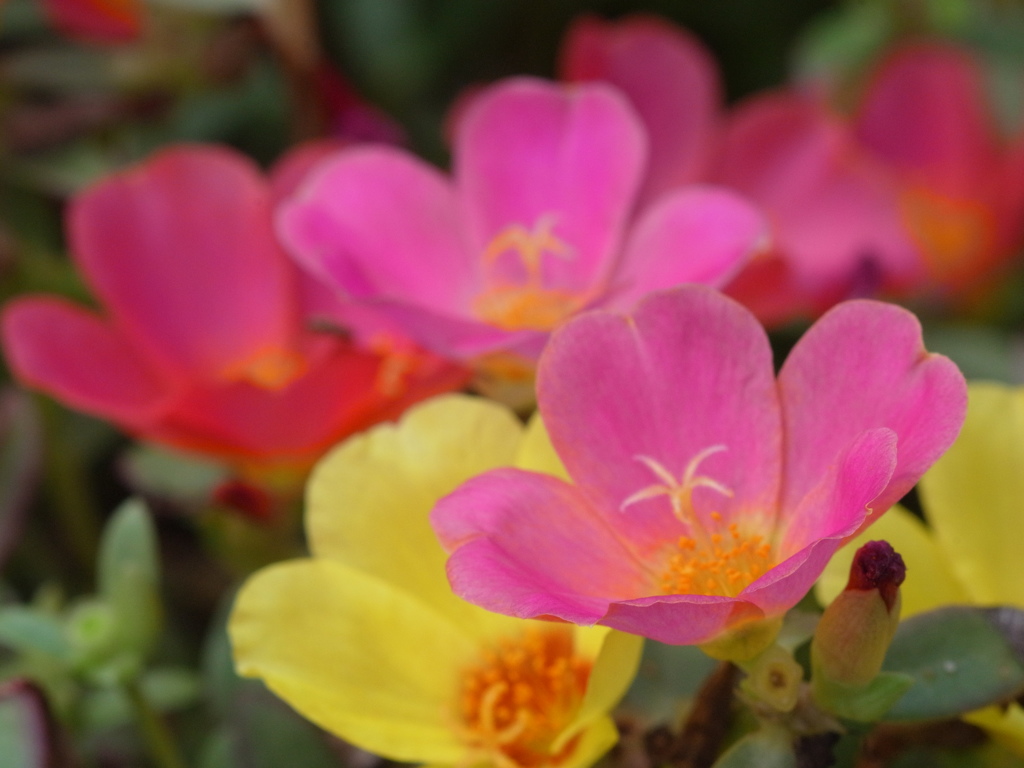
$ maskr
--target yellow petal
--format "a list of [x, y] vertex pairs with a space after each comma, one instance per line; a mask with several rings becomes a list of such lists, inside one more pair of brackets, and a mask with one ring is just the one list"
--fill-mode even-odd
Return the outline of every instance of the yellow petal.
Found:
[[538, 411], [534, 413], [529, 422], [515, 464], [520, 468], [553, 475], [567, 481], [571, 481], [560, 459], [554, 449]]
[[284, 562], [259, 571], [245, 583], [238, 596], [228, 625], [237, 669], [244, 676], [261, 678], [268, 687], [314, 723], [365, 749], [400, 761], [457, 763], [466, 757], [466, 748], [454, 730], [457, 688], [464, 663], [480, 654], [477, 645], [443, 615], [386, 582], [333, 561], [312, 559]]
[[1020, 555], [1019, 531], [1024, 523], [1024, 420], [1024, 390], [989, 383], [976, 383], [969, 386], [969, 402], [966, 420], [958, 440], [920, 482], [921, 494], [927, 518], [960, 581], [969, 591], [972, 601], [984, 604], [1003, 603], [1024, 607], [1024, 559]]
[[594, 660], [585, 695], [576, 716], [553, 746], [556, 751], [583, 728], [589, 728], [614, 709], [624, 695], [636, 676], [643, 650], [643, 638], [602, 627], [576, 627], [574, 633], [574, 643], [580, 655]]
[[964, 716], [964, 720], [985, 729], [998, 744], [1024, 758], [1024, 710], [1018, 705], [1012, 704], [1004, 710], [1000, 707], [994, 706], [985, 708]]
[[579, 740], [572, 751], [563, 762], [559, 763], [558, 768], [588, 768], [593, 765], [617, 743], [619, 736], [617, 728], [610, 717], [602, 717], [587, 727], [579, 736]]
[[953, 574], [950, 563], [931, 533], [921, 521], [903, 508], [895, 506], [883, 515], [864, 533], [843, 547], [831, 560], [815, 587], [816, 598], [824, 605], [829, 604], [846, 586], [854, 553], [862, 544], [872, 540], [887, 540], [902, 557], [907, 567], [907, 577], [901, 588], [902, 598], [902, 616], [908, 616], [946, 604], [970, 602], [966, 591]]
[[463, 614], [470, 606], [452, 595], [445, 573], [445, 556], [429, 523], [429, 513], [437, 501], [467, 479], [494, 467], [511, 465], [521, 440], [522, 427], [509, 410], [479, 398], [451, 396], [437, 398], [409, 411], [398, 425], [382, 425], [342, 444], [322, 460], [313, 472], [307, 494], [307, 527], [311, 548], [316, 556], [335, 559], [384, 579], [417, 595], [442, 610]]

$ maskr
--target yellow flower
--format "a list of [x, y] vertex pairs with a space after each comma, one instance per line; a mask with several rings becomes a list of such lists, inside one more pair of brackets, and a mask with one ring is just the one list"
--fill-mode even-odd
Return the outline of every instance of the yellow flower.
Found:
[[[868, 533], [849, 543], [832, 560], [815, 588], [820, 601], [828, 604], [843, 588], [854, 551], [869, 539], [885, 539], [902, 555], [907, 567], [907, 578], [901, 587], [903, 617], [949, 604], [1010, 605], [1024, 609], [1024, 558], [1020, 557], [1018, 532], [1023, 523], [1021, 501], [1024, 497], [1024, 389], [986, 383], [970, 383], [968, 411], [959, 439], [920, 481], [919, 490], [930, 528], [899, 506], [879, 517]], [[1004, 711], [994, 706], [970, 714], [965, 719], [989, 730], [995, 740], [1024, 756], [1024, 709], [1014, 704]]]
[[428, 524], [428, 514], [436, 501], [472, 476], [495, 467], [514, 466], [558, 474], [563, 472], [539, 422], [524, 429], [508, 410], [478, 398], [442, 397], [408, 412], [399, 425], [382, 425], [339, 446], [318, 465], [308, 486], [306, 523], [312, 558], [275, 564], [252, 576], [238, 595], [229, 627], [237, 668], [242, 675], [259, 678], [312, 722], [363, 748], [395, 760], [439, 765], [580, 768], [592, 764], [617, 741], [617, 730], [608, 714], [636, 674], [642, 640], [599, 627], [583, 628], [552, 622], [520, 620], [489, 613], [452, 596], [445, 573], [445, 555]]

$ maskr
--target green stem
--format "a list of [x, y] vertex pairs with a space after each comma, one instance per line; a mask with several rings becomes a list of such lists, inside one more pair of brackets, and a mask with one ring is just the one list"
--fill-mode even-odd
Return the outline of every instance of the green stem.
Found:
[[154, 709], [142, 691], [138, 681], [125, 684], [124, 689], [132, 704], [140, 727], [152, 757], [159, 768], [187, 768], [174, 742], [172, 735], [165, 722]]

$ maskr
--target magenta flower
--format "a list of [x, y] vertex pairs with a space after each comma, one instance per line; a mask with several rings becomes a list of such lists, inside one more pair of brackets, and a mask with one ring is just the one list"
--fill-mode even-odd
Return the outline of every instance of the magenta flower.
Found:
[[386, 147], [352, 148], [323, 165], [282, 210], [278, 230], [295, 258], [338, 293], [383, 314], [421, 344], [450, 358], [473, 359], [489, 353], [514, 353], [532, 364], [550, 330], [581, 309], [594, 306], [627, 307], [651, 290], [689, 281], [719, 285], [730, 279], [763, 238], [763, 220], [748, 204], [722, 190], [693, 188], [662, 199], [634, 222], [633, 212], [646, 161], [646, 135], [626, 101], [604, 85], [561, 86], [519, 78], [483, 90], [458, 119], [451, 179], [401, 149]]
[[567, 33], [561, 50], [560, 77], [567, 82], [607, 82], [622, 91], [642, 120], [649, 137], [649, 160], [641, 194], [643, 200], [648, 201], [679, 187], [705, 180], [721, 116], [723, 97], [716, 64], [711, 54], [699, 40], [684, 30], [658, 17], [638, 14], [610, 23], [590, 14], [577, 18]]
[[955, 438], [967, 407], [965, 381], [949, 359], [924, 352], [917, 319], [897, 306], [863, 300], [841, 304], [825, 315], [794, 348], [776, 380], [767, 336], [751, 314], [731, 299], [699, 286], [686, 286], [647, 298], [631, 317], [598, 311], [577, 318], [555, 333], [538, 366], [538, 399], [543, 420], [571, 481], [515, 469], [494, 470], [472, 479], [440, 502], [431, 515], [435, 530], [449, 553], [448, 574], [455, 593], [491, 611], [522, 617], [551, 617], [583, 625], [601, 624], [673, 644], [704, 644], [739, 626], [779, 617], [805, 595], [837, 548], [901, 497]]
[[798, 314], [816, 316], [843, 299], [861, 296], [906, 294], [921, 285], [926, 275], [917, 250], [901, 220], [899, 191], [886, 169], [859, 145], [849, 125], [819, 102], [796, 92], [779, 92], [757, 95], [735, 108], [728, 117], [710, 178], [740, 192], [764, 209], [772, 224], [772, 250], [751, 264], [726, 291], [749, 307], [765, 323], [781, 322]]
[[307, 466], [339, 438], [395, 415], [414, 401], [460, 386], [466, 374], [450, 365], [400, 346], [391, 356], [359, 349], [337, 336], [311, 332], [303, 326], [296, 271], [276, 241], [271, 226], [271, 186], [245, 157], [222, 148], [189, 146], [166, 150], [139, 166], [100, 181], [71, 202], [67, 231], [75, 260], [105, 310], [102, 316], [54, 296], [23, 297], [6, 304], [1, 319], [5, 355], [18, 378], [78, 409], [112, 420], [136, 436], [242, 463]]
[[720, 184], [740, 192], [765, 212], [771, 227], [770, 248], [750, 263], [728, 290], [766, 322], [780, 322], [802, 314], [817, 315], [843, 298], [899, 290], [922, 276], [916, 250], [900, 223], [897, 191], [886, 173], [859, 148], [850, 128], [821, 105], [792, 93], [757, 96], [726, 116], [716, 69], [708, 52], [684, 31], [655, 17], [633, 16], [608, 23], [588, 16], [576, 21], [564, 41], [562, 77], [569, 80], [602, 80], [621, 90], [638, 112], [651, 139], [651, 160], [643, 188], [652, 197], [697, 181]]
[[904, 46], [884, 60], [873, 76], [854, 120], [858, 141], [890, 170], [900, 186], [900, 214], [920, 253], [921, 262], [934, 283], [961, 291], [971, 282], [988, 277], [1018, 251], [1024, 239], [1024, 131], [1006, 142], [997, 134], [993, 112], [986, 97], [983, 74], [978, 63], [965, 51], [944, 43], [924, 42]]

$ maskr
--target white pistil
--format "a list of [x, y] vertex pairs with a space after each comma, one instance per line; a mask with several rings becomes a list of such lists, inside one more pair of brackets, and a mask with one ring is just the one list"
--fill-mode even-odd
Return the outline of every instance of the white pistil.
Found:
[[691, 459], [678, 481], [662, 464], [652, 457], [644, 455], [638, 455], [633, 458], [643, 464], [661, 481], [641, 489], [624, 500], [620, 506], [621, 511], [638, 502], [664, 495], [668, 496], [675, 516], [688, 527], [697, 523], [692, 504], [692, 493], [695, 488], [704, 487], [711, 489], [731, 499], [733, 491], [721, 483], [707, 476], [695, 474], [701, 463], [711, 455], [727, 450], [726, 445], [715, 445], [704, 449]]

